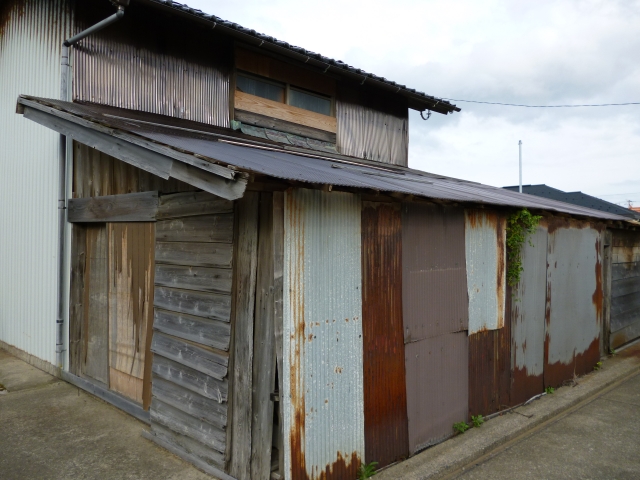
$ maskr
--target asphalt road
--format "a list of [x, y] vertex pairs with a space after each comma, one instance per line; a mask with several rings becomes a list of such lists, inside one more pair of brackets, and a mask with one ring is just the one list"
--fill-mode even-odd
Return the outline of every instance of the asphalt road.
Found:
[[615, 388], [568, 412], [541, 428], [512, 441], [506, 447], [495, 452], [449, 477], [464, 480], [577, 479], [586, 480], [621, 479], [640, 480], [640, 375], [636, 375]]

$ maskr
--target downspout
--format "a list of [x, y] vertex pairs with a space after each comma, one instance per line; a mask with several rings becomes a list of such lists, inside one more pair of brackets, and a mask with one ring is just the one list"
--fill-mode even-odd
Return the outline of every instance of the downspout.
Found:
[[[64, 369], [65, 351], [64, 345], [65, 335], [65, 292], [67, 255], [66, 254], [66, 216], [68, 173], [67, 162], [67, 136], [60, 135], [59, 163], [58, 216], [59, 225], [58, 252], [57, 314], [56, 321], [56, 362], [59, 369]], [[65, 101], [70, 101], [70, 73], [69, 56], [70, 48], [78, 42], [88, 36], [99, 31], [121, 19], [124, 15], [124, 7], [129, 4], [129, 0], [118, 0], [111, 2], [118, 5], [116, 13], [63, 42], [61, 53], [61, 81], [60, 100]]]

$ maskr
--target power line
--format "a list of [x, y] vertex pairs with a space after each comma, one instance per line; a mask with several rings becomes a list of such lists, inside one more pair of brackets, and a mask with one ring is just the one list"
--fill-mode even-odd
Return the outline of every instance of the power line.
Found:
[[598, 107], [617, 106], [640, 105], [640, 102], [615, 103], [599, 104], [589, 104], [567, 105], [533, 105], [517, 104], [494, 102], [479, 101], [458, 99], [447, 98], [443, 98], [443, 100], [461, 102], [495, 105], [508, 106], [531, 108], [565, 108], [588, 107]]

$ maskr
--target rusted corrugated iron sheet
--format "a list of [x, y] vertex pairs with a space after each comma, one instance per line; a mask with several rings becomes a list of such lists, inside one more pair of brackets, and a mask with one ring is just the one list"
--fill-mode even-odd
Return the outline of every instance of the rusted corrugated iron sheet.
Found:
[[452, 424], [468, 420], [468, 339], [466, 331], [435, 336], [405, 345], [405, 353], [407, 384], [407, 399], [409, 426], [409, 440], [410, 452], [414, 453], [449, 437], [453, 434]]
[[403, 320], [404, 330], [409, 448], [412, 453], [451, 436], [453, 422], [466, 420], [468, 412], [468, 343], [466, 330], [468, 325], [468, 309], [465, 264], [464, 229], [464, 214], [462, 209], [418, 203], [406, 203], [402, 208]]
[[530, 238], [530, 242], [525, 242], [522, 252], [522, 261], [523, 269], [519, 283], [512, 291], [512, 298], [508, 298], [512, 328], [513, 362], [511, 400], [511, 404], [519, 404], [540, 393], [544, 390], [544, 383], [543, 379], [545, 326], [547, 247], [548, 234], [546, 228], [540, 226]]
[[283, 339], [283, 397], [286, 477], [294, 480], [301, 479], [355, 478], [357, 469], [364, 458], [364, 418], [362, 346], [361, 207], [360, 197], [354, 194], [299, 189], [286, 191], [285, 200], [285, 241]]
[[640, 233], [635, 231], [628, 231], [614, 230], [612, 236], [611, 298], [610, 347], [614, 349], [628, 342], [640, 337]]
[[601, 330], [603, 293], [602, 278], [600, 233], [583, 222], [557, 218], [549, 221], [548, 229], [549, 233], [547, 258], [547, 294], [544, 380], [545, 386], [557, 387], [574, 376], [589, 372], [600, 358], [599, 341]]
[[403, 299], [404, 339], [406, 343], [443, 334], [465, 330], [468, 326], [468, 311], [465, 263], [464, 230], [464, 214], [462, 209], [422, 203], [404, 203], [402, 209], [403, 277]]
[[[490, 330], [485, 330], [469, 335], [469, 415], [487, 415], [498, 411], [511, 405], [511, 367], [512, 363], [511, 352], [511, 325], [506, 321], [504, 326], [498, 329]], [[509, 308], [511, 299], [507, 298], [506, 304]]]
[[505, 276], [506, 254], [505, 242], [506, 238], [506, 218], [495, 212], [480, 210], [465, 210], [465, 238], [467, 277], [467, 284], [469, 299], [469, 334], [487, 330], [502, 328], [504, 324], [505, 312], [505, 296], [506, 280]]
[[377, 461], [379, 468], [385, 466], [408, 456], [408, 444], [405, 367], [402, 316], [402, 237], [400, 204], [368, 203], [363, 204], [362, 217], [363, 344], [364, 388], [365, 458], [366, 463]]
[[[132, 6], [122, 20], [105, 31], [82, 40], [73, 50], [74, 65], [73, 100], [79, 102], [89, 102], [186, 119], [223, 127], [229, 127], [229, 92], [230, 66], [219, 58], [226, 56], [230, 58], [231, 50], [226, 55], [224, 42], [217, 42], [215, 48], [206, 48], [214, 44], [203, 30], [191, 29], [187, 35], [183, 21], [168, 22], [163, 17], [149, 18], [149, 13]], [[99, 20], [96, 8], [79, 5], [79, 27], [86, 27]], [[168, 41], [161, 37], [163, 29], [171, 29], [178, 41]]]

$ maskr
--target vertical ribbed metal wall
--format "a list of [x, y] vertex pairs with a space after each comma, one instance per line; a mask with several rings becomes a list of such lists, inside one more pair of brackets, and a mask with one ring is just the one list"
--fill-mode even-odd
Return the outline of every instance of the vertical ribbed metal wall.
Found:
[[358, 195], [336, 192], [328, 193], [315, 190], [298, 189], [285, 193], [285, 210], [284, 310], [283, 315], [283, 399], [286, 478], [294, 479], [333, 479], [356, 478], [356, 471], [364, 456], [364, 427], [361, 265], [361, 201]]
[[183, 57], [163, 53], [123, 41], [118, 35], [102, 34], [83, 40], [74, 51], [74, 101], [89, 102], [165, 115], [223, 127], [229, 127], [229, 69], [216, 65], [212, 60], [199, 62], [191, 61]]
[[467, 285], [469, 297], [469, 335], [480, 331], [500, 328], [504, 325], [505, 303], [506, 221], [498, 213], [481, 210], [466, 210], [465, 215], [465, 239], [467, 274]]
[[59, 135], [14, 113], [18, 94], [28, 94], [58, 99], [60, 88], [60, 49], [63, 39], [71, 34], [72, 12], [65, 0], [24, 0], [4, 3], [1, 8], [0, 44], [0, 162], [2, 166], [0, 178], [0, 202], [2, 206], [0, 219], [0, 340], [52, 364], [56, 363], [55, 346], [57, 265], [58, 219], [57, 203]]

